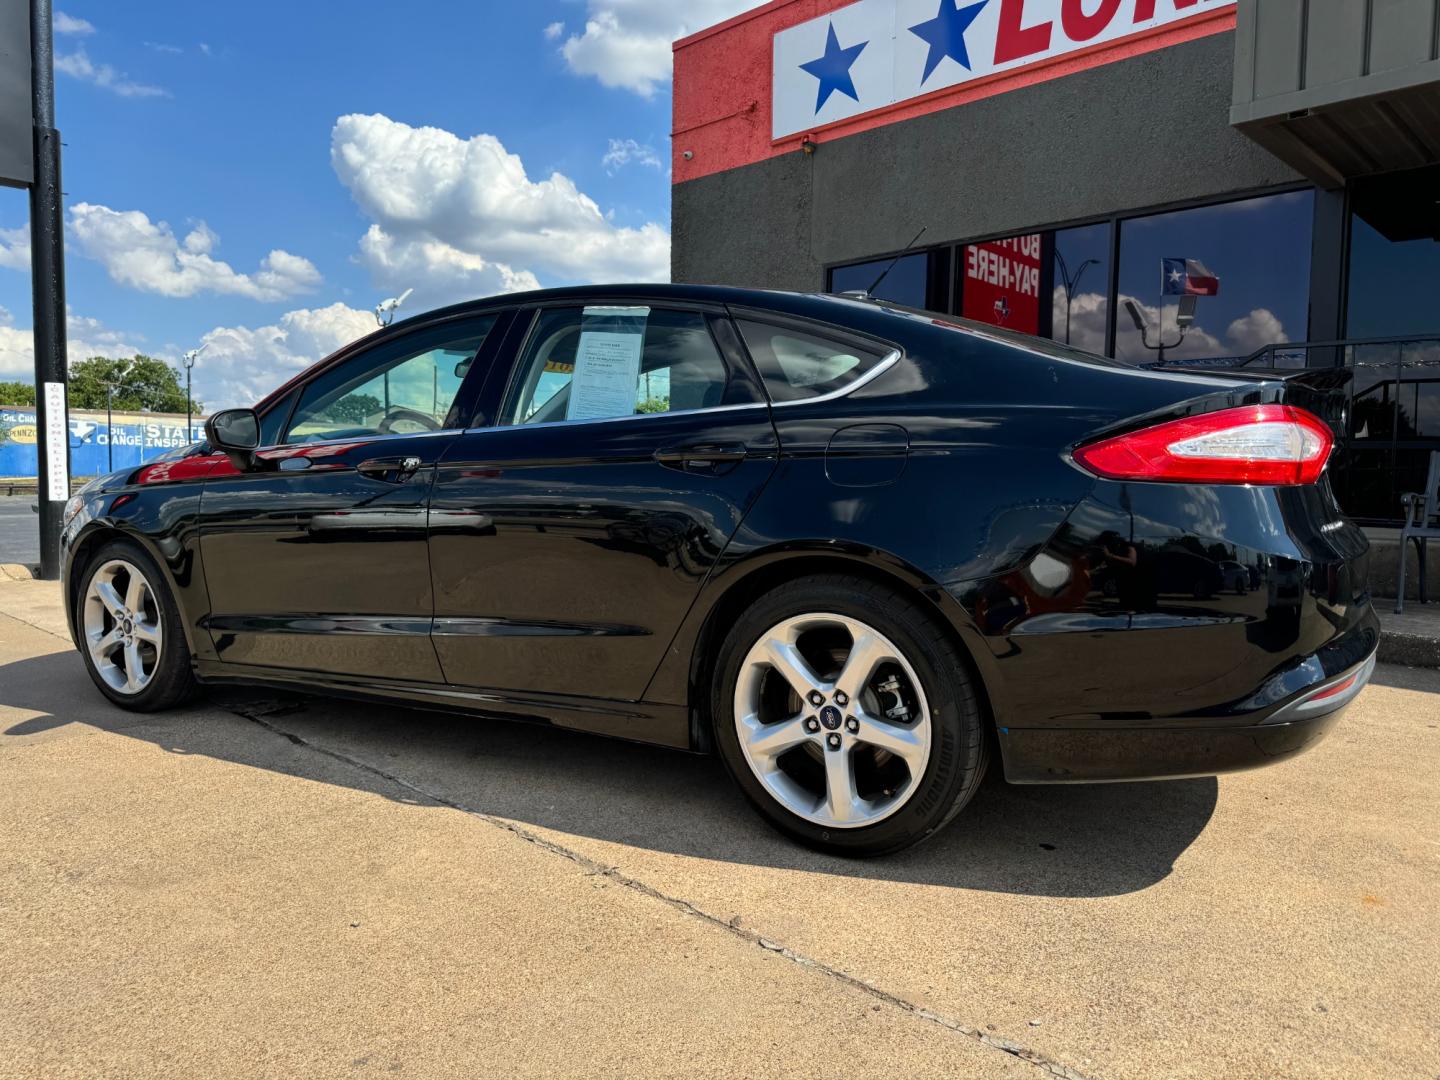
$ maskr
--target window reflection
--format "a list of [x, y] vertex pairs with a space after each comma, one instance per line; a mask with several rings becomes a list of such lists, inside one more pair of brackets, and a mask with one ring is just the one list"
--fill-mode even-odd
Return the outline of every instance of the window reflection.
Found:
[[1056, 231], [1054, 235], [1054, 280], [1052, 308], [1053, 340], [1104, 355], [1107, 348], [1106, 340], [1110, 267], [1111, 228], [1108, 222]]
[[[1142, 217], [1122, 222], [1116, 356], [1132, 363], [1152, 362], [1161, 357], [1171, 360], [1249, 355], [1268, 345], [1307, 338], [1314, 193], [1306, 190]], [[1184, 328], [1179, 320], [1188, 279], [1196, 306], [1193, 324]], [[1131, 319], [1127, 302], [1132, 303], [1145, 327], [1144, 334]], [[1219, 279], [1218, 295], [1206, 295], [1209, 275]]]
[[[921, 309], [927, 308], [927, 295], [929, 256], [924, 252], [903, 256], [872, 294], [877, 298]], [[835, 293], [868, 291], [894, 259], [892, 258], [871, 261], [833, 269], [831, 273], [830, 292]]]
[[1357, 182], [1353, 190], [1349, 282], [1348, 336], [1352, 338], [1391, 337], [1401, 335], [1440, 334], [1440, 201], [1440, 168], [1429, 168]]

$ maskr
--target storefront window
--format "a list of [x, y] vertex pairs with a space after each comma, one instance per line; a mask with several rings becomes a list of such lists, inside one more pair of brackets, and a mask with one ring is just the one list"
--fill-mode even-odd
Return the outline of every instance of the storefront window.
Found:
[[[1307, 339], [1314, 198], [1313, 191], [1300, 191], [1132, 219], [1122, 222], [1116, 350], [1117, 358], [1138, 364], [1163, 358], [1167, 360], [1247, 356], [1268, 345]], [[1180, 316], [1194, 298], [1193, 322], [1185, 327]]]
[[1052, 291], [1052, 337], [1057, 341], [1100, 354], [1106, 353], [1106, 338], [1111, 247], [1111, 226], [1107, 223], [1056, 230], [1054, 234], [1054, 283]]
[[1353, 189], [1347, 337], [1373, 338], [1440, 334], [1440, 206], [1440, 168], [1417, 170], [1358, 182]]
[[[927, 308], [929, 253], [919, 252], [902, 257], [872, 294], [877, 298], [916, 308]], [[834, 268], [831, 272], [829, 292], [837, 294], [852, 291], [867, 291], [893, 261], [893, 257]]]

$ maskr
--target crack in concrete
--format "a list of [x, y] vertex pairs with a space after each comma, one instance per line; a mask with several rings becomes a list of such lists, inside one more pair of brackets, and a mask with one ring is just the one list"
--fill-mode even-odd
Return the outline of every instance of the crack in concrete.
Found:
[[750, 944], [758, 946], [804, 968], [839, 981], [883, 1003], [1029, 1063], [1056, 1080], [1088, 1080], [1092, 1079], [1027, 1047], [964, 1024], [954, 1018], [923, 1007], [871, 983], [709, 913], [682, 898], [671, 896], [610, 866], [598, 862], [581, 853], [547, 839], [517, 823], [471, 807], [355, 757], [312, 742], [271, 722], [266, 716], [287, 715], [297, 710], [285, 705], [268, 712], [249, 711], [238, 705], [224, 705], [220, 707], [298, 746], [323, 755], [402, 788], [434, 804], [471, 816], [577, 865], [589, 876], [602, 876], [626, 888], [711, 925]]

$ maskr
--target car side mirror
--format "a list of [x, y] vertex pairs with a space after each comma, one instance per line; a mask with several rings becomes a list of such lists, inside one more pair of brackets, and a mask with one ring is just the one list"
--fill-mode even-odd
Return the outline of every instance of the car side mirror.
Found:
[[231, 409], [216, 413], [207, 419], [205, 426], [206, 437], [211, 446], [225, 453], [238, 470], [245, 472], [253, 470], [255, 463], [254, 451], [260, 446], [260, 424], [258, 416], [253, 409]]

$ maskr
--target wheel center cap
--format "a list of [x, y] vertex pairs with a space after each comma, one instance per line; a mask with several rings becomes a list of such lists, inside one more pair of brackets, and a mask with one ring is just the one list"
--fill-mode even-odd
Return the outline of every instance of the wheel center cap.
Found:
[[822, 724], [827, 730], [837, 731], [843, 722], [843, 716], [839, 709], [832, 705], [828, 705], [820, 711], [819, 717]]

